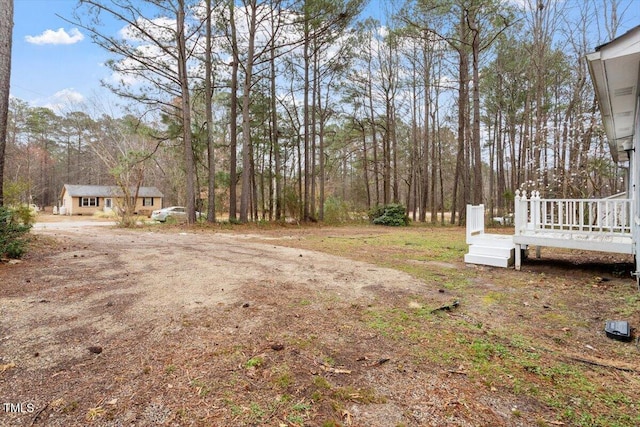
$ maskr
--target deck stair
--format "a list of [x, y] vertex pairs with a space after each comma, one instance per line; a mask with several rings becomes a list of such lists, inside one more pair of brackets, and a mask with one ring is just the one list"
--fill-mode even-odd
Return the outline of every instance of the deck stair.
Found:
[[488, 234], [484, 232], [484, 205], [475, 206], [467, 205], [467, 225], [466, 242], [469, 246], [469, 251], [464, 258], [465, 263], [484, 265], [506, 268], [514, 264], [515, 246], [512, 235], [492, 234]]
[[469, 251], [464, 257], [464, 263], [485, 265], [505, 268], [513, 265], [515, 253], [515, 246], [512, 235], [490, 234], [482, 234], [474, 236], [469, 243]]

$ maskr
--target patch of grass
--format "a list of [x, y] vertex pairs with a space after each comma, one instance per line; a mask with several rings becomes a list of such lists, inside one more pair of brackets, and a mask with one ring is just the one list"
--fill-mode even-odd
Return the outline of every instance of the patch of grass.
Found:
[[88, 421], [94, 421], [104, 415], [105, 411], [102, 407], [96, 407], [94, 408], [90, 408], [87, 412], [85, 419]]
[[[470, 319], [447, 316], [437, 316], [430, 313], [431, 308], [426, 304], [414, 304], [412, 308], [406, 303], [407, 308], [392, 308], [378, 307], [368, 309], [363, 315], [362, 320], [366, 326], [408, 347], [418, 363], [422, 362], [444, 366], [465, 366], [472, 377], [476, 375], [487, 388], [497, 385], [516, 394], [526, 394], [563, 411], [561, 418], [571, 425], [625, 425], [622, 420], [630, 415], [619, 415], [615, 408], [620, 405], [631, 406], [638, 403], [620, 393], [610, 395], [600, 392], [585, 374], [585, 367], [554, 362], [542, 357], [543, 351], [536, 349], [536, 340], [517, 331], [502, 329], [491, 329], [486, 332], [483, 325]], [[349, 398], [351, 390], [333, 390], [331, 395], [335, 406]], [[570, 320], [563, 315], [557, 316], [553, 313], [543, 313], [542, 317], [550, 317], [561, 326]], [[607, 422], [601, 422], [593, 417], [584, 416], [593, 410], [593, 404], [602, 408], [599, 417]], [[488, 293], [492, 302], [508, 297], [503, 293]], [[420, 344], [428, 341], [428, 346]]]
[[353, 236], [345, 235], [332, 236], [314, 235], [305, 236], [303, 247], [363, 261], [372, 262], [381, 266], [398, 269], [423, 279], [433, 278], [427, 270], [434, 270], [425, 267], [424, 263], [429, 261], [448, 262], [458, 262], [463, 256], [467, 249], [463, 233], [459, 233], [459, 227], [434, 227], [439, 232], [436, 237], [429, 228], [418, 226], [411, 226], [401, 229], [394, 228], [392, 232], [388, 230], [376, 228], [371, 230], [371, 234]]
[[637, 291], [629, 295], [625, 295], [622, 299], [622, 303], [617, 305], [616, 311], [620, 317], [626, 318], [631, 316], [635, 313], [640, 312], [640, 295]]
[[244, 411], [243, 411], [242, 407], [236, 404], [231, 401], [226, 401], [226, 403], [231, 411], [231, 412], [234, 417], [238, 417], [242, 415]]
[[366, 325], [370, 328], [375, 330], [388, 337], [398, 337], [402, 332], [406, 330], [404, 323], [407, 319], [408, 314], [404, 311], [400, 309], [392, 309], [387, 311], [370, 310], [365, 313]]
[[272, 371], [276, 377], [273, 379], [273, 383], [278, 387], [282, 389], [286, 389], [294, 383], [294, 377], [290, 369], [287, 365], [279, 365], [281, 366], [274, 367]]
[[311, 404], [303, 401], [297, 403], [292, 406], [292, 410], [296, 411], [301, 412], [307, 411], [311, 409]]
[[330, 383], [324, 377], [320, 376], [314, 376], [312, 381], [314, 386], [319, 389], [323, 390], [327, 390], [331, 388], [332, 387]]
[[[341, 386], [337, 386], [329, 382], [325, 377], [319, 376], [314, 376], [312, 382], [315, 389], [311, 395], [312, 402], [326, 402], [337, 414], [341, 414], [349, 402], [356, 402], [361, 404], [386, 403], [386, 398], [377, 394], [374, 388], [366, 387], [356, 387], [349, 385]], [[300, 410], [308, 410], [306, 406], [299, 408]]]
[[197, 396], [202, 398], [205, 397], [210, 394], [211, 390], [211, 387], [205, 382], [199, 379], [194, 379], [190, 381], [190, 385], [196, 389]]
[[255, 402], [251, 402], [249, 407], [250, 411], [250, 418], [258, 421], [262, 419], [264, 417], [265, 413], [265, 409], [263, 409], [261, 405]]
[[385, 403], [386, 399], [382, 396], [378, 396], [372, 388], [357, 388], [350, 386], [339, 387], [332, 390], [331, 397], [343, 402], [351, 401], [364, 404], [381, 403]]
[[310, 334], [308, 337], [304, 338], [297, 337], [293, 337], [288, 340], [290, 346], [303, 350], [312, 347], [313, 343], [317, 340], [317, 336], [314, 334]]
[[476, 362], [483, 364], [486, 362], [490, 362], [497, 358], [502, 358], [508, 356], [509, 354], [508, 350], [500, 343], [491, 342], [485, 339], [476, 339], [471, 343], [470, 348], [471, 355]]
[[321, 359], [323, 360], [323, 364], [326, 366], [332, 367], [336, 365], [336, 362], [334, 358], [330, 356], [325, 356]]
[[244, 404], [239, 403], [229, 398], [224, 401], [234, 418], [234, 425], [260, 425], [267, 422], [275, 416], [280, 419], [287, 420], [289, 424], [302, 426], [308, 421], [310, 412], [313, 404], [304, 399], [294, 402], [293, 403], [291, 395], [285, 394], [270, 400], [251, 401]]
[[290, 406], [290, 411], [286, 419], [289, 423], [302, 426], [309, 416], [309, 412], [313, 406], [303, 400]]
[[487, 306], [497, 304], [501, 304], [506, 302], [508, 298], [506, 294], [502, 292], [499, 292], [493, 291], [486, 294], [482, 297], [482, 301], [485, 306]]
[[262, 366], [265, 360], [261, 357], [257, 356], [252, 358], [251, 358], [244, 364], [245, 368], [256, 368]]
[[64, 405], [63, 409], [62, 407], [62, 412], [66, 414], [73, 412], [79, 407], [79, 402], [74, 400]]

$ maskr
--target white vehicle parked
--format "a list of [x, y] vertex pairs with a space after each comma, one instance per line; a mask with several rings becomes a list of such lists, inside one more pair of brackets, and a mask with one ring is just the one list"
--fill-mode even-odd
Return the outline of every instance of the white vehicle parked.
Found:
[[[165, 222], [168, 218], [172, 218], [179, 222], [186, 221], [187, 217], [186, 208], [181, 206], [173, 206], [153, 211], [151, 215], [151, 219], [161, 222]], [[196, 217], [199, 218], [201, 214], [200, 212], [196, 212]]]

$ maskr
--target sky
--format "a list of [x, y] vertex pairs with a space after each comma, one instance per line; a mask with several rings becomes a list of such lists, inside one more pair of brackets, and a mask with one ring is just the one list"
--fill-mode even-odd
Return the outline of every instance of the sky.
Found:
[[[72, 110], [74, 105], [97, 100], [114, 105], [118, 100], [100, 85], [100, 81], [109, 78], [110, 70], [102, 64], [110, 58], [106, 52], [92, 42], [87, 32], [64, 20], [63, 17], [71, 20], [77, 0], [14, 0], [14, 22], [11, 85], [10, 92], [12, 96], [27, 102], [33, 107], [39, 106], [52, 108], [59, 113]], [[640, 25], [640, 0], [632, 0], [632, 6], [625, 20], [624, 31], [636, 25]], [[367, 11], [381, 10], [379, 0], [371, 0]], [[121, 28], [115, 26], [106, 30], [114, 33]]]
[[100, 80], [109, 76], [108, 69], [102, 65], [108, 57], [102, 49], [92, 43], [89, 37], [75, 26], [63, 20], [58, 15], [71, 18], [77, 0], [14, 0], [14, 22], [12, 56], [11, 87], [10, 92], [12, 96], [28, 102], [32, 106], [41, 106], [54, 107], [58, 105], [84, 101], [93, 96], [108, 96], [100, 86]]

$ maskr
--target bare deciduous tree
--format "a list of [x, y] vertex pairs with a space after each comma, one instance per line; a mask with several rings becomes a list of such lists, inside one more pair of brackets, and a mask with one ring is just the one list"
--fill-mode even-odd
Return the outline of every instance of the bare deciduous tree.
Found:
[[[196, 196], [195, 163], [193, 150], [190, 96], [190, 77], [188, 73], [188, 63], [191, 59], [202, 22], [186, 23], [186, 14], [190, 6], [186, 0], [175, 0], [160, 2], [149, 0], [143, 1], [126, 0], [118, 3], [98, 0], [81, 0], [80, 6], [96, 19], [90, 24], [84, 25], [80, 22], [75, 22], [90, 32], [95, 43], [115, 55], [118, 59], [107, 62], [112, 70], [121, 77], [119, 84], [105, 84], [117, 95], [154, 108], [160, 107], [166, 112], [176, 117], [182, 128], [183, 158], [185, 171], [187, 220], [190, 224], [196, 221], [195, 206]], [[105, 14], [125, 24], [124, 33], [128, 38], [122, 38], [104, 33], [95, 23], [100, 23], [99, 18], [101, 14]], [[150, 16], [155, 12], [158, 16]]]

